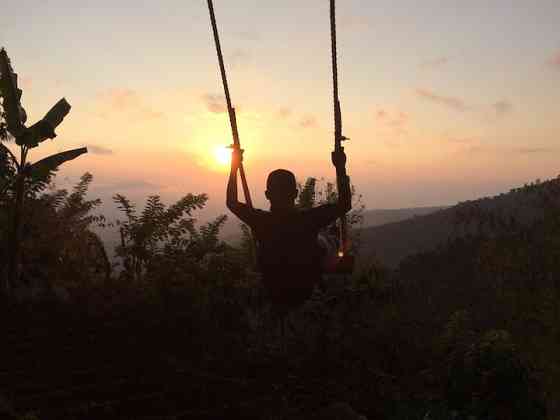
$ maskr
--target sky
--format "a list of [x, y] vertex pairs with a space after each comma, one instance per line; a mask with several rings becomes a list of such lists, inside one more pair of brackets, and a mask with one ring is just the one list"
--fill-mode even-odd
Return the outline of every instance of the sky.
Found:
[[[337, 2], [340, 88], [345, 136], [352, 138], [345, 144], [350, 178], [368, 208], [393, 208], [450, 204], [502, 192], [534, 180], [558, 176], [560, 81], [560, 9], [556, 0], [480, 0], [462, 1], [348, 0]], [[57, 100], [66, 96], [73, 109], [57, 130], [58, 137], [31, 151], [31, 161], [62, 150], [87, 145], [90, 153], [62, 166], [56, 181], [62, 188], [74, 183], [86, 170], [95, 175], [91, 195], [102, 198], [109, 209], [112, 195], [119, 192], [139, 201], [150, 194], [160, 194], [168, 202], [188, 193], [209, 193], [208, 212], [223, 213], [227, 166], [218, 162], [216, 150], [232, 143], [206, 2], [202, 0], [143, 2], [101, 0], [93, 2], [23, 0], [0, 5], [0, 45], [6, 48], [23, 87], [23, 102], [31, 123], [42, 117]], [[263, 191], [267, 173], [276, 168], [292, 169], [301, 182], [310, 176], [334, 180], [334, 170], [329, 160], [333, 144], [332, 85], [330, 61], [329, 6], [327, 0], [286, 1], [214, 0], [233, 102], [236, 107], [247, 175], [256, 206], [267, 207]]]

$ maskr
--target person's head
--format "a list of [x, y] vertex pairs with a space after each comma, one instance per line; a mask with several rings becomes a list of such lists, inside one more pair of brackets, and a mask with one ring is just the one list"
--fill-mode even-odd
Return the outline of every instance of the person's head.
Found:
[[277, 169], [270, 173], [267, 179], [267, 189], [265, 192], [266, 197], [270, 202], [272, 208], [280, 209], [293, 207], [298, 193], [295, 176], [292, 172], [284, 169]]

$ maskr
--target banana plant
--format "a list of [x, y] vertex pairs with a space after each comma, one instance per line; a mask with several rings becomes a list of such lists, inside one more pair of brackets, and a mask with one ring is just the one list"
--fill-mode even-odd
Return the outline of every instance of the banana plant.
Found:
[[0, 142], [0, 146], [9, 155], [16, 169], [14, 179], [2, 180], [0, 187], [0, 197], [4, 196], [9, 190], [13, 191], [12, 199], [13, 207], [13, 221], [7, 273], [3, 286], [7, 293], [11, 287], [16, 285], [20, 275], [21, 250], [20, 246], [23, 223], [22, 219], [25, 193], [26, 180], [41, 179], [47, 177], [62, 164], [87, 152], [87, 148], [84, 147], [55, 154], [47, 157], [33, 164], [28, 161], [28, 152], [47, 139], [52, 139], [56, 137], [55, 130], [72, 108], [65, 98], [58, 101], [41, 120], [30, 126], [26, 125], [27, 115], [21, 103], [21, 99], [23, 92], [18, 86], [18, 76], [13, 70], [10, 60], [4, 48], [0, 52], [0, 97], [2, 101], [3, 112], [0, 116], [4, 119], [2, 126], [6, 133], [8, 138], [12, 137], [19, 148], [19, 158], [5, 145]]

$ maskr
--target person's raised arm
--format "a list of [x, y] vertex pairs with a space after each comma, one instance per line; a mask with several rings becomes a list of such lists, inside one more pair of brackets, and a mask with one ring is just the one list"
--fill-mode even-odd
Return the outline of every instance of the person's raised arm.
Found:
[[340, 216], [350, 211], [352, 207], [352, 195], [349, 178], [346, 173], [346, 156], [343, 150], [336, 150], [331, 153], [332, 162], [336, 169], [337, 185], [338, 193], [337, 210]]
[[229, 210], [233, 213], [245, 223], [250, 224], [252, 212], [252, 209], [247, 204], [243, 203], [238, 200], [237, 176], [242, 160], [243, 150], [235, 147], [232, 150], [231, 167], [230, 174], [227, 186], [226, 199], [226, 204]]
[[332, 152], [331, 158], [333, 163], [336, 168], [337, 177], [338, 199], [336, 203], [330, 204], [325, 204], [312, 209], [308, 211], [310, 225], [315, 227], [322, 228], [330, 224], [351, 210], [351, 202], [352, 196], [349, 178], [346, 174], [345, 164], [347, 159], [343, 150]]

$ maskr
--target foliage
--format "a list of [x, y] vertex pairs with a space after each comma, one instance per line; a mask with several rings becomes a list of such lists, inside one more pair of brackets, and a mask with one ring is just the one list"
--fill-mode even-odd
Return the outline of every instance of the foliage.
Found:
[[104, 216], [91, 214], [101, 203], [100, 199], [87, 200], [86, 195], [93, 178], [91, 174], [85, 173], [69, 193], [66, 189], [52, 189], [36, 196], [30, 196], [26, 207], [23, 242], [23, 259], [25, 270], [22, 275], [26, 284], [36, 284], [40, 282], [50, 287], [63, 287], [74, 291], [93, 282], [102, 282], [110, 273], [110, 265], [103, 245], [91, 228], [104, 223]]
[[[124, 242], [116, 250], [124, 265], [122, 273], [113, 275], [106, 281], [79, 286], [89, 293], [73, 293], [66, 309], [47, 309], [74, 315], [59, 320], [62, 338], [70, 328], [88, 344], [79, 354], [91, 356], [90, 333], [96, 331], [96, 344], [110, 349], [111, 370], [124, 373], [125, 365], [134, 359], [134, 372], [142, 371], [146, 401], [131, 392], [140, 392], [137, 386], [122, 387], [121, 395], [90, 403], [92, 408], [116, 405], [115, 412], [151, 408], [154, 395], [166, 402], [169, 415], [221, 418], [233, 412], [240, 418], [312, 419], [322, 408], [334, 402], [345, 403], [369, 418], [435, 420], [454, 419], [541, 419], [560, 414], [558, 388], [560, 375], [558, 335], [560, 331], [559, 288], [560, 183], [544, 183], [526, 193], [535, 194], [544, 208], [543, 217], [527, 224], [498, 212], [464, 206], [463, 220], [470, 234], [450, 241], [437, 249], [407, 258], [397, 270], [390, 270], [376, 263], [353, 279], [339, 283], [326, 283], [306, 304], [280, 321], [267, 303], [257, 279], [247, 262], [251, 239], [247, 234], [244, 248], [232, 248], [218, 239], [225, 215], [197, 228], [194, 214], [207, 203], [205, 195], [188, 195], [169, 207], [157, 196], [150, 196], [141, 212], [122, 194], [114, 197], [125, 218], [119, 224]], [[73, 225], [87, 227], [91, 208], [82, 200], [91, 179], [86, 178], [74, 191], [78, 198]], [[53, 191], [42, 199], [44, 218], [53, 218], [68, 201], [71, 195]], [[315, 205], [323, 199], [316, 184], [308, 182], [302, 190], [301, 204]], [[124, 326], [113, 335], [106, 333], [107, 326], [120, 323]], [[137, 375], [115, 383], [137, 384]], [[65, 342], [71, 346], [80, 341], [73, 336]], [[101, 410], [87, 415], [103, 419]], [[36, 383], [53, 381], [43, 375]], [[99, 366], [108, 361], [100, 357]]]
[[120, 228], [121, 238], [121, 244], [117, 249], [117, 255], [122, 259], [124, 268], [123, 274], [134, 280], [141, 280], [147, 272], [151, 270], [157, 259], [166, 252], [190, 246], [185, 236], [192, 233], [195, 220], [190, 216], [195, 209], [202, 209], [207, 200], [205, 195], [187, 195], [168, 208], [162, 203], [160, 197], [156, 195], [150, 196], [141, 214], [137, 215], [136, 207], [125, 196], [118, 194], [112, 198], [127, 218], [123, 221], [118, 221], [117, 224]]
[[[5, 112], [4, 110], [3, 101], [0, 101], [0, 142], [8, 140], [8, 134], [7, 129]], [[2, 91], [2, 85], [0, 82], [0, 98], [3, 98], [4, 95]], [[2, 75], [2, 73], [0, 69], [0, 78]]]
[[154, 195], [149, 197], [141, 214], [137, 215], [136, 206], [123, 195], [117, 194], [113, 198], [126, 218], [117, 222], [121, 235], [121, 244], [117, 247], [116, 252], [123, 262], [122, 276], [133, 281], [147, 281], [154, 280], [154, 276], [171, 279], [178, 276], [196, 277], [202, 275], [200, 271], [215, 270], [219, 264], [217, 260], [223, 259], [225, 254], [232, 253], [232, 249], [219, 239], [220, 230], [227, 220], [227, 216], [221, 216], [197, 228], [195, 224], [196, 220], [193, 216], [194, 211], [202, 209], [208, 200], [206, 194], [196, 195], [188, 194], [169, 207], [162, 203], [160, 196]]
[[0, 102], [0, 142], [3, 141], [7, 140], [7, 132], [2, 105]]

